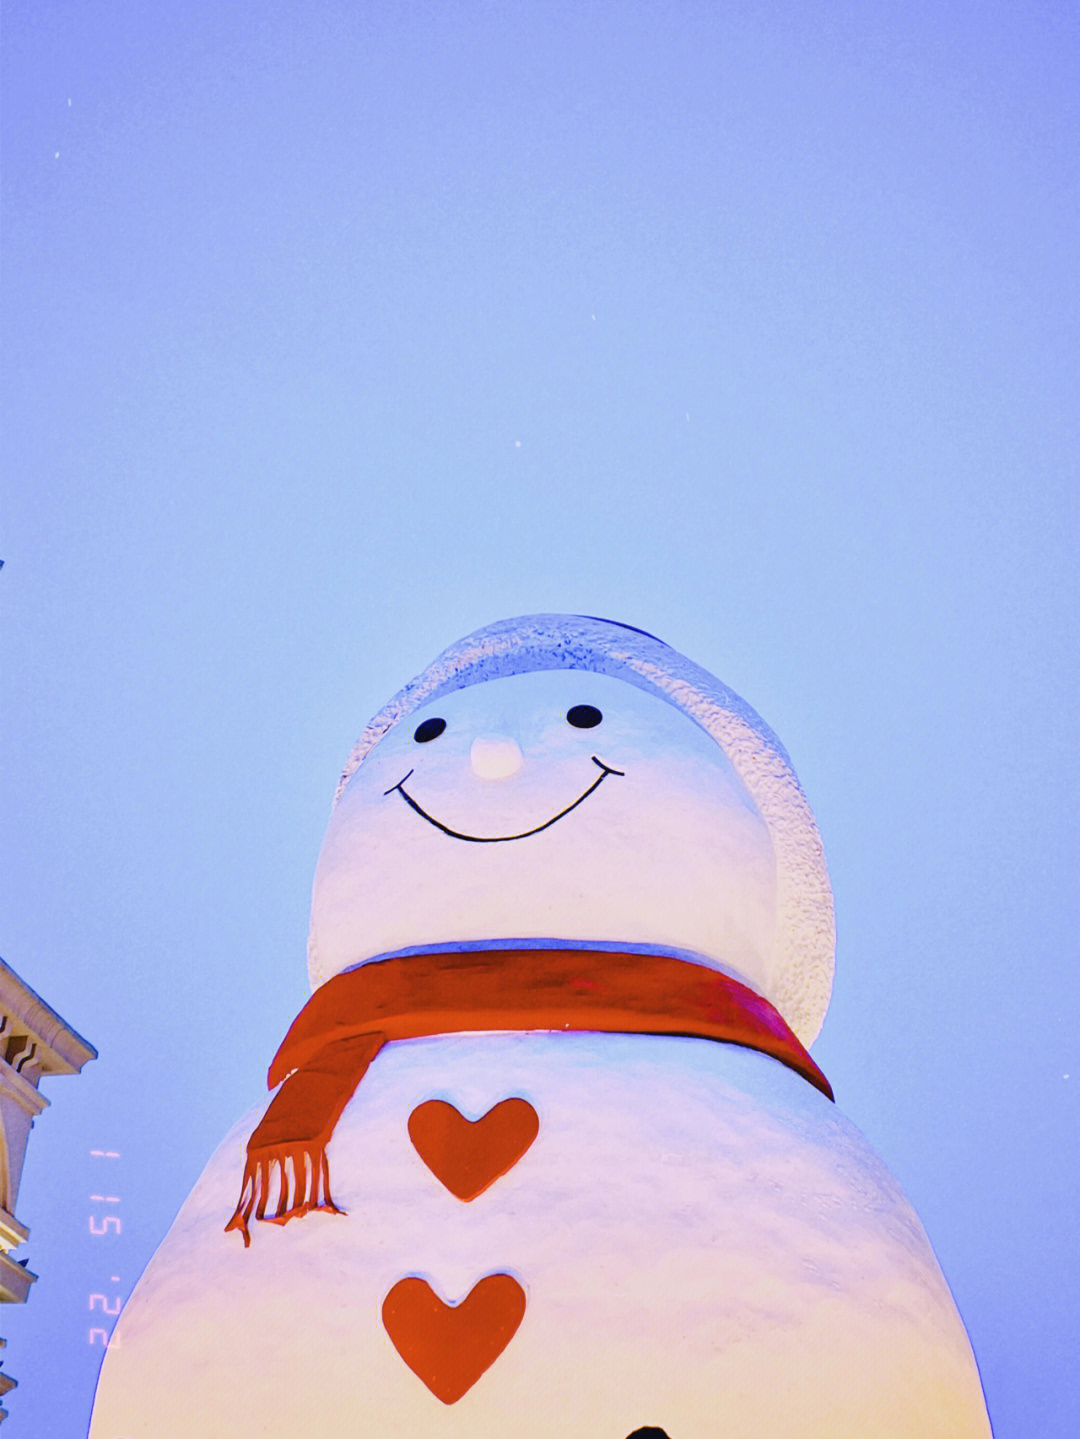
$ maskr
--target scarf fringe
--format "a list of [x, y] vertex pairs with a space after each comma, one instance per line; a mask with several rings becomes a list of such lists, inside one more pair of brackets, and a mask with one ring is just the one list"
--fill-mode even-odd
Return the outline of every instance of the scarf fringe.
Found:
[[[240, 1197], [235, 1211], [225, 1228], [225, 1233], [237, 1228], [241, 1232], [245, 1248], [251, 1245], [250, 1225], [253, 1213], [256, 1220], [282, 1224], [316, 1210], [339, 1214], [346, 1214], [334, 1202], [330, 1193], [328, 1157], [323, 1143], [275, 1147], [248, 1154]], [[277, 1203], [272, 1213], [266, 1213], [271, 1194], [275, 1167], [277, 1171]]]

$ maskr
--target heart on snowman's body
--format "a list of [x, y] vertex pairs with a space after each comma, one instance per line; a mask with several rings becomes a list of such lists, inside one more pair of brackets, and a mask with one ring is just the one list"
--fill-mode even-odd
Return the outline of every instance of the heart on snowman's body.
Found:
[[454, 1105], [441, 1100], [426, 1101], [413, 1110], [408, 1122], [408, 1130], [417, 1153], [439, 1181], [457, 1197], [467, 1202], [475, 1198], [515, 1165], [530, 1147], [539, 1130], [539, 1119], [533, 1107], [525, 1099], [515, 1097], [501, 1101], [478, 1120], [470, 1122]]
[[508, 1274], [496, 1273], [483, 1277], [457, 1306], [445, 1303], [424, 1279], [412, 1275], [397, 1282], [388, 1293], [381, 1308], [384, 1327], [402, 1359], [436, 1397], [449, 1406], [462, 1397], [502, 1353], [518, 1329], [526, 1308], [526, 1296], [520, 1284]]

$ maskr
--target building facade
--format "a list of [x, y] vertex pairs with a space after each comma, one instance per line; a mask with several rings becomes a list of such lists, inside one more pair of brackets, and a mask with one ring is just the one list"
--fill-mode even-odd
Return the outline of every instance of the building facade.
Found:
[[[96, 1057], [97, 1051], [62, 1019], [4, 961], [0, 959], [0, 1302], [24, 1303], [36, 1276], [27, 1267], [27, 1259], [13, 1260], [10, 1252], [26, 1241], [30, 1230], [14, 1215], [30, 1130], [36, 1117], [50, 1102], [38, 1091], [42, 1076], [78, 1073], [86, 1062]], [[0, 1371], [0, 1400], [17, 1382]], [[0, 1422], [7, 1412], [0, 1406]]]

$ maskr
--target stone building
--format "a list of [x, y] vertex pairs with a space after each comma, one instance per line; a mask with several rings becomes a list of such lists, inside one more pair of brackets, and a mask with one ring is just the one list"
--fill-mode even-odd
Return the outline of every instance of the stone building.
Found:
[[[29, 1134], [35, 1118], [50, 1103], [38, 1090], [42, 1076], [76, 1073], [98, 1053], [55, 1012], [4, 962], [0, 959], [0, 1301], [24, 1303], [36, 1277], [27, 1267], [27, 1260], [15, 1261], [9, 1253], [28, 1238], [29, 1230], [14, 1214]], [[0, 1372], [0, 1398], [15, 1386], [16, 1381]], [[0, 1408], [0, 1421], [7, 1412]]]

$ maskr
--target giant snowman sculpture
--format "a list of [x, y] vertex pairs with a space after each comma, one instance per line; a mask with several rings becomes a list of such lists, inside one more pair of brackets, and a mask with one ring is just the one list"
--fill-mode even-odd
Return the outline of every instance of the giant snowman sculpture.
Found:
[[542, 615], [494, 624], [453, 645], [370, 722], [345, 767], [315, 875], [309, 956], [313, 992], [270, 1067], [271, 1104], [244, 1117], [213, 1156], [121, 1316], [99, 1380], [91, 1439], [556, 1439], [780, 1439], [967, 1439], [991, 1432], [969, 1341], [919, 1220], [888, 1171], [834, 1106], [827, 1082], [807, 1052], [827, 1008], [834, 956], [831, 893], [816, 825], [782, 745], [742, 699], [658, 640], [629, 627], [585, 617]]

